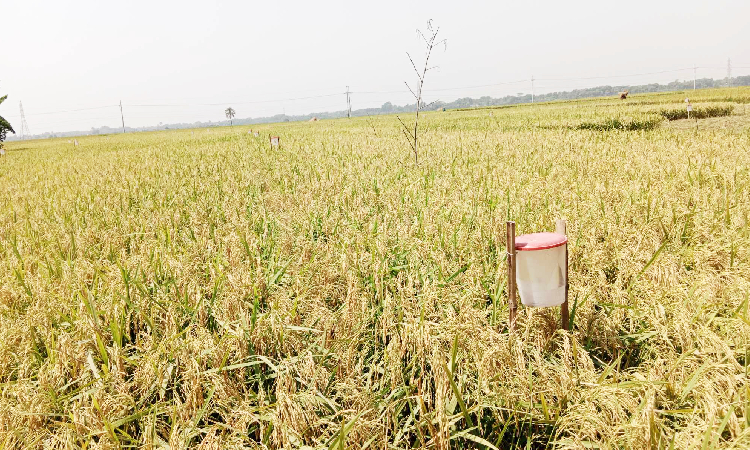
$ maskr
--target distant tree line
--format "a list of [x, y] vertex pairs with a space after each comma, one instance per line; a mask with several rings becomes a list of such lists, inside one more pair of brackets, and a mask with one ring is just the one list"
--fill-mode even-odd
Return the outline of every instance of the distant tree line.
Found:
[[[3, 147], [3, 142], [6, 138], [8, 132], [15, 133], [11, 125], [7, 120], [0, 116], [0, 149], [4, 148]], [[0, 105], [7, 99], [7, 95], [0, 97]]]
[[[542, 102], [560, 100], [571, 100], [584, 98], [617, 96], [620, 91], [628, 90], [632, 94], [692, 90], [694, 81], [675, 81], [665, 84], [655, 83], [635, 86], [625, 85], [611, 86], [607, 85], [588, 88], [534, 95], [535, 102]], [[302, 115], [290, 115], [281, 114], [265, 117], [203, 122], [179, 123], [136, 128], [126, 127], [126, 132], [153, 131], [159, 130], [229, 126], [232, 122], [243, 125], [297, 121], [307, 121], [314, 117], [321, 119], [333, 119], [347, 117], [347, 110], [330, 112], [319, 112]], [[486, 96], [475, 98], [465, 97], [449, 102], [435, 102], [430, 105], [430, 109], [455, 109], [531, 103], [531, 94], [519, 94], [496, 98]], [[416, 108], [416, 103], [399, 106], [386, 101], [381, 107], [353, 110], [351, 114], [356, 117], [365, 116], [414, 112]], [[89, 131], [51, 132], [35, 135], [34, 138], [47, 138], [77, 136], [89, 134], [112, 134], [121, 132], [122, 128], [113, 128], [102, 126]], [[727, 79], [704, 78], [696, 80], [696, 88], [700, 89], [724, 87], [728, 86]], [[731, 78], [731, 86], [750, 86], [750, 75]], [[17, 140], [16, 136], [7, 140]]]

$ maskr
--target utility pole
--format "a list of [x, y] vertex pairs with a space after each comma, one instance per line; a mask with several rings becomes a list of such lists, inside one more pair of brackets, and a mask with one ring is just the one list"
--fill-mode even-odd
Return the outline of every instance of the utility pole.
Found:
[[534, 103], [535, 92], [534, 91], [534, 78], [533, 74], [531, 78], [532, 96], [532, 103]]
[[730, 87], [731, 87], [731, 73], [732, 69], [731, 64], [731, 60], [732, 59], [728, 58], [727, 63], [727, 86]]
[[22, 104], [22, 102], [19, 102], [21, 121], [21, 139], [24, 140], [31, 137], [30, 136], [31, 134], [29, 130], [24, 111]]
[[124, 116], [123, 114], [122, 103], [120, 99], [119, 108], [120, 106], [122, 124], [122, 128], [123, 134], [125, 133]]
[[694, 91], [696, 90], [696, 86], [697, 72], [697, 66], [694, 66], [694, 88], [693, 86]]
[[350, 93], [349, 86], [347, 86], [346, 89], [347, 109], [347, 117], [350, 118], [351, 118], [351, 106]]

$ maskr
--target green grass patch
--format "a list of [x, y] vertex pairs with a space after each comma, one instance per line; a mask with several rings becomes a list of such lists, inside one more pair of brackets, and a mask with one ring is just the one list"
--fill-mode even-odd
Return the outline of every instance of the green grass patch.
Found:
[[589, 121], [583, 122], [576, 126], [575, 129], [582, 130], [605, 131], [634, 131], [651, 130], [659, 126], [663, 118], [656, 116], [647, 116], [643, 118], [626, 119], [618, 118], [608, 118], [602, 121]]
[[[701, 119], [712, 117], [719, 117], [728, 116], [732, 114], [734, 110], [734, 105], [711, 105], [709, 106], [696, 107], [690, 114], [690, 118]], [[683, 106], [684, 107], [664, 109], [658, 111], [660, 115], [670, 121], [685, 119], [689, 118], [687, 108]]]

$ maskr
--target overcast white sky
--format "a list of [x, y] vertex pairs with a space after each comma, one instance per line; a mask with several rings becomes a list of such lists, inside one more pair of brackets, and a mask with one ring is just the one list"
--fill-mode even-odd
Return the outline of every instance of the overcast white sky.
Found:
[[[699, 66], [698, 77], [725, 77], [727, 58], [732, 58], [733, 76], [750, 74], [749, 0], [604, 1], [376, 1], [180, 1], [0, 0], [1, 38], [5, 52], [0, 59], [0, 95], [10, 94], [0, 111], [19, 131], [20, 125], [18, 103], [22, 101], [31, 132], [82, 130], [103, 125], [120, 126], [118, 102], [123, 101], [126, 125], [135, 126], [224, 119], [223, 109], [232, 105], [239, 118], [345, 109], [345, 88], [351, 86], [353, 109], [378, 106], [387, 101], [397, 104], [413, 102], [406, 93], [381, 93], [404, 90], [403, 81], [415, 79], [405, 50], [421, 61], [423, 52], [415, 32], [431, 18], [448, 41], [447, 50], [434, 53], [434, 63], [441, 67], [426, 79], [427, 101], [487, 95], [495, 97], [531, 91], [531, 83], [498, 84], [537, 77], [536, 93], [607, 84], [632, 84], [693, 78], [692, 70], [639, 76], [621, 76]], [[618, 78], [579, 80], [546, 80], [597, 76]], [[83, 111], [61, 113], [57, 112], [97, 107]], [[329, 95], [305, 100], [287, 99]]]

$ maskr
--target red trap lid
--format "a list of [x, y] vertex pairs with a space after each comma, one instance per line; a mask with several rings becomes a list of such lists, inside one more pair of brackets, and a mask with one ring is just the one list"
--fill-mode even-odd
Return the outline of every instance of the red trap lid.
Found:
[[561, 234], [548, 232], [540, 232], [542, 233], [525, 234], [516, 237], [515, 244], [515, 249], [518, 251], [525, 251], [544, 250], [564, 245], [567, 241], [567, 237]]

